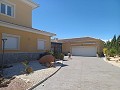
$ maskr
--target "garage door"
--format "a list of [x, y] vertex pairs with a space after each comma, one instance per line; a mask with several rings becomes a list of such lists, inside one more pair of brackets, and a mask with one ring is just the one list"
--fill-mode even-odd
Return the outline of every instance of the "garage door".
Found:
[[96, 56], [97, 49], [95, 48], [97, 47], [87, 47], [83, 46], [85, 47], [81, 46], [73, 46], [72, 49], [72, 55], [79, 56]]

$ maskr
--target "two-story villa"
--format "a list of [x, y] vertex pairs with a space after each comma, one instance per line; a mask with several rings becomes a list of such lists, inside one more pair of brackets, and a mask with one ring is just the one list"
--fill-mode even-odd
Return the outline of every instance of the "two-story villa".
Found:
[[31, 0], [0, 0], [0, 63], [1, 61], [2, 48], [3, 44], [2, 39], [7, 39], [5, 42], [5, 55], [4, 57], [5, 63], [10, 63], [17, 62], [21, 60], [24, 60], [26, 56], [27, 56], [34, 60], [38, 58], [40, 53], [44, 52], [46, 50], [50, 50], [51, 46], [51, 37], [54, 36], [55, 36], [55, 34], [40, 30], [39, 30], [32, 28], [32, 10], [38, 7], [38, 4], [35, 3]]

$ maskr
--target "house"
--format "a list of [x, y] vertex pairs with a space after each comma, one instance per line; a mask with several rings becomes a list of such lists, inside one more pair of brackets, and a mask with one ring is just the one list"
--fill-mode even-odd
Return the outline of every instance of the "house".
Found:
[[102, 40], [89, 37], [81, 37], [83, 38], [78, 38], [66, 39], [58, 40], [58, 42], [62, 42], [62, 52], [66, 54], [69, 52], [73, 53], [72, 54], [72, 55], [79, 56], [96, 56], [97, 53], [102, 53], [103, 52], [104, 42]]
[[45, 50], [50, 50], [51, 48], [51, 37], [56, 35], [53, 33], [52, 33], [40, 30], [33, 28], [32, 27], [32, 10], [33, 10], [39, 6], [39, 5], [35, 3], [31, 0], [0, 0], [0, 62], [1, 64], [2, 46], [3, 44], [2, 39], [7, 39], [5, 42], [5, 53], [4, 57], [5, 63], [11, 63], [20, 61], [25, 60], [27, 56], [32, 60], [36, 60], [39, 56], [39, 54], [45, 52]]

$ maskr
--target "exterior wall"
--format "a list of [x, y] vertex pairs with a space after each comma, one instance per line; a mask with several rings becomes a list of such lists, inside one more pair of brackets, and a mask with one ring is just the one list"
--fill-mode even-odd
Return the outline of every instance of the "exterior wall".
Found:
[[69, 52], [70, 52], [71, 45], [69, 44], [71, 43], [63, 43], [62, 46], [62, 52], [66, 54]]
[[[4, 56], [4, 64], [10, 64], [20, 62], [27, 60], [31, 61], [38, 60], [40, 58], [40, 54], [43, 54], [41, 53], [5, 53]], [[2, 55], [0, 52], [0, 67], [2, 63]], [[26, 59], [26, 57], [27, 57], [27, 58]]]
[[[69, 42], [63, 43], [62, 48], [63, 53], [68, 54], [66, 53], [71, 52], [71, 47], [74, 46], [90, 46], [88, 47], [92, 46], [96, 46], [97, 48], [97, 52], [102, 52], [103, 48], [103, 42], [98, 40], [99, 41], [94, 41], [90, 40], [92, 41], [88, 41], [76, 42]], [[97, 43], [95, 44], [83, 44], [85, 43]]]
[[24, 26], [31, 27], [32, 27], [32, 8], [20, 0], [7, 0], [10, 2], [14, 4], [15, 4], [15, 13], [14, 11], [15, 17], [5, 16], [7, 15], [0, 14], [0, 20], [1, 20], [12, 23]]
[[[40, 39], [44, 39], [45, 41], [45, 49], [48, 50], [50, 50], [51, 44], [50, 37], [48, 36], [37, 34], [29, 32], [17, 30], [16, 29], [12, 29], [0, 26], [0, 40], [2, 39], [2, 33], [10, 34], [15, 35], [21, 36], [20, 37], [20, 49], [18, 50], [5, 50], [5, 52], [41, 52], [46, 51], [44, 50], [42, 51], [37, 49], [37, 40]], [[0, 46], [0, 47], [1, 48], [3, 48], [2, 47], [2, 41], [0, 41]], [[0, 52], [2, 52], [2, 49], [1, 49], [0, 49]]]

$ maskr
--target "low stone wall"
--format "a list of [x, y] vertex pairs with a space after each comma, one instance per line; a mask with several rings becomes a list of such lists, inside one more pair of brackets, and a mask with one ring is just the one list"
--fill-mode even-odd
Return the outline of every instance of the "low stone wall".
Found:
[[[4, 56], [4, 64], [9, 64], [19, 62], [21, 62], [25, 60], [30, 60], [30, 61], [39, 59], [41, 55], [42, 54], [44, 53], [5, 53]], [[2, 62], [2, 53], [0, 53], [0, 66]]]

